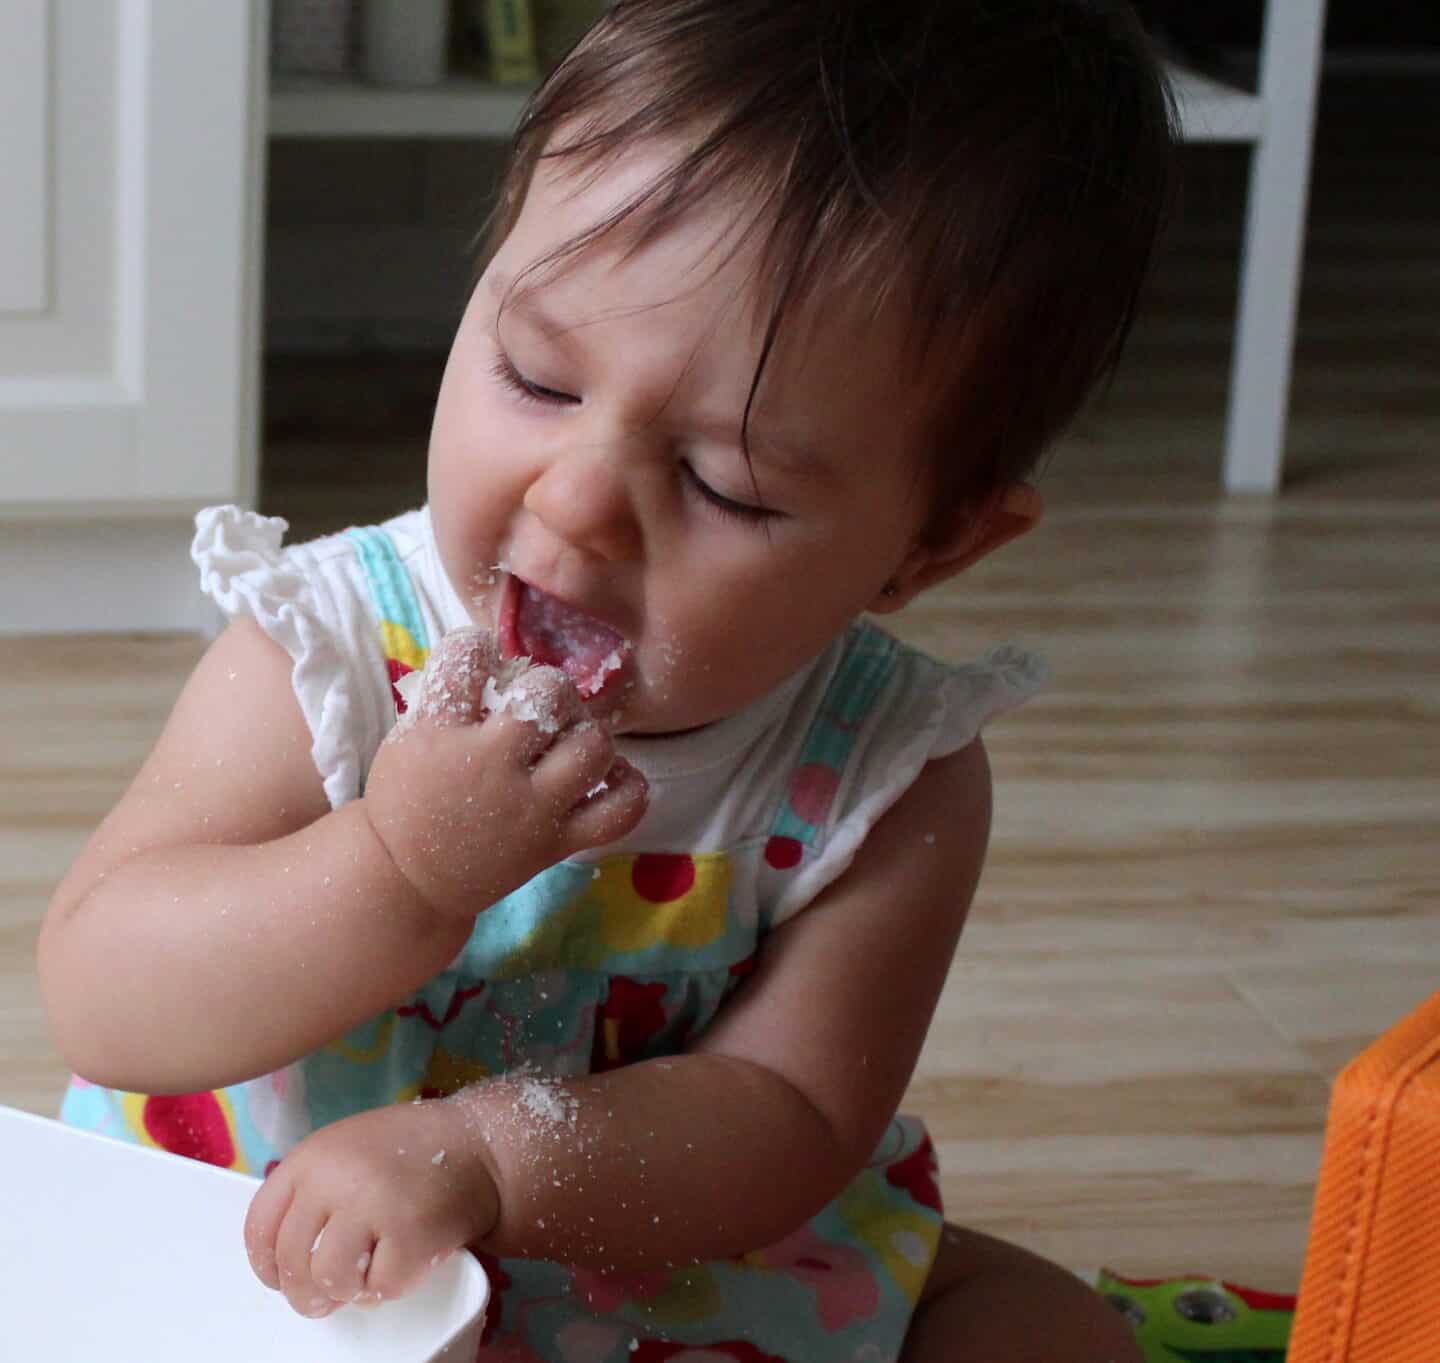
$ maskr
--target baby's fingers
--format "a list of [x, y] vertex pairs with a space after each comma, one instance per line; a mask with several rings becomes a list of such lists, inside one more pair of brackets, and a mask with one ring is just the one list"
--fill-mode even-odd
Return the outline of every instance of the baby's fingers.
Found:
[[494, 637], [489, 631], [476, 627], [462, 627], [445, 635], [434, 650], [419, 681], [406, 687], [408, 703], [414, 718], [443, 727], [476, 722], [486, 713], [483, 698], [486, 683], [499, 667], [501, 659]]
[[294, 1184], [282, 1167], [268, 1177], [253, 1197], [244, 1223], [243, 1240], [250, 1263], [257, 1276], [266, 1287], [278, 1290], [281, 1286], [276, 1247], [281, 1225], [294, 1197]]
[[328, 1315], [339, 1303], [316, 1274], [316, 1251], [333, 1232], [328, 1211], [322, 1202], [301, 1197], [293, 1200], [281, 1224], [276, 1243], [276, 1253], [281, 1291], [298, 1314], [313, 1318]]
[[431, 1271], [445, 1261], [457, 1246], [446, 1242], [437, 1234], [439, 1227], [416, 1227], [411, 1234], [390, 1234], [381, 1238], [375, 1248], [365, 1295], [357, 1300], [357, 1304], [392, 1300], [412, 1292]]
[[311, 1248], [312, 1276], [325, 1295], [336, 1303], [351, 1302], [361, 1304], [378, 1299], [372, 1284], [373, 1266], [376, 1255], [376, 1236], [367, 1222], [340, 1213], [329, 1221], [319, 1242]]
[[649, 788], [644, 776], [623, 758], [617, 757], [606, 775], [570, 812], [568, 819], [568, 838], [575, 849], [597, 847], [620, 838], [633, 830], [643, 816], [648, 804]]
[[506, 739], [523, 765], [529, 766], [586, 717], [585, 708], [573, 683], [560, 668], [543, 665], [526, 668], [503, 686], [494, 680], [485, 688], [484, 698], [497, 730], [505, 730], [510, 736]]

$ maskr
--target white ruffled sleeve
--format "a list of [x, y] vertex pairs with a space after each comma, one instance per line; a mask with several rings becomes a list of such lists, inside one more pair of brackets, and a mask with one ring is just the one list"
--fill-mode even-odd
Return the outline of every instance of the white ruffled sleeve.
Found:
[[1048, 666], [1040, 656], [1009, 644], [990, 650], [976, 662], [952, 667], [940, 685], [936, 699], [935, 740], [924, 760], [946, 756], [969, 745], [992, 720], [1028, 701], [1046, 686], [1050, 677]]
[[197, 514], [191, 551], [203, 590], [229, 618], [248, 615], [293, 658], [292, 687], [312, 735], [312, 755], [333, 808], [358, 796], [368, 761], [383, 736], [384, 717], [363, 678], [367, 675], [385, 677], [384, 658], [373, 639], [375, 627], [364, 629], [363, 608], [336, 580], [336, 563], [350, 560], [349, 550], [336, 551], [340, 537], [282, 549], [287, 521], [228, 506], [206, 508]]
[[[948, 667], [910, 649], [903, 649], [894, 675], [860, 727], [817, 850], [784, 879], [768, 921], [773, 928], [795, 915], [848, 868], [871, 829], [913, 783], [927, 762], [959, 751], [969, 745], [992, 719], [1026, 702], [1046, 685], [1050, 673], [1040, 656], [1008, 644], [990, 651], [974, 663]], [[935, 837], [945, 836], [943, 819], [937, 818]]]

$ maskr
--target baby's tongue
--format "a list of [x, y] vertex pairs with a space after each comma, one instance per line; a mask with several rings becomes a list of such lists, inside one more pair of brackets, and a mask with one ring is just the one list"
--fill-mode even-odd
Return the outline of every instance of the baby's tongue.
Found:
[[515, 645], [520, 653], [530, 656], [537, 663], [560, 666], [572, 680], [583, 698], [590, 698], [601, 690], [607, 677], [621, 666], [629, 645], [622, 635], [584, 612], [524, 583], [520, 588], [515, 617]]

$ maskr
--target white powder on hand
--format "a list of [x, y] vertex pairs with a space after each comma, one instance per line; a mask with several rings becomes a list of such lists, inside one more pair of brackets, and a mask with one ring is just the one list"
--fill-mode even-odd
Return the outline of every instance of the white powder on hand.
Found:
[[496, 673], [503, 664], [499, 647], [492, 632], [478, 627], [463, 627], [446, 634], [432, 652], [425, 667], [400, 677], [394, 684], [406, 707], [392, 732], [396, 736], [409, 729], [419, 718], [437, 722], [462, 722], [473, 717], [480, 703], [480, 694], [485, 681]]

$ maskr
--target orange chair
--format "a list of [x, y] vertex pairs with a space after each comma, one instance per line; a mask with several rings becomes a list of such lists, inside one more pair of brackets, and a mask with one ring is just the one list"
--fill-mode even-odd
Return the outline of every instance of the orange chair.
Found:
[[1440, 1358], [1440, 996], [1439, 992], [1364, 1051], [1342, 1071], [1333, 1091], [1307, 1255], [1286, 1363], [1436, 1363]]

